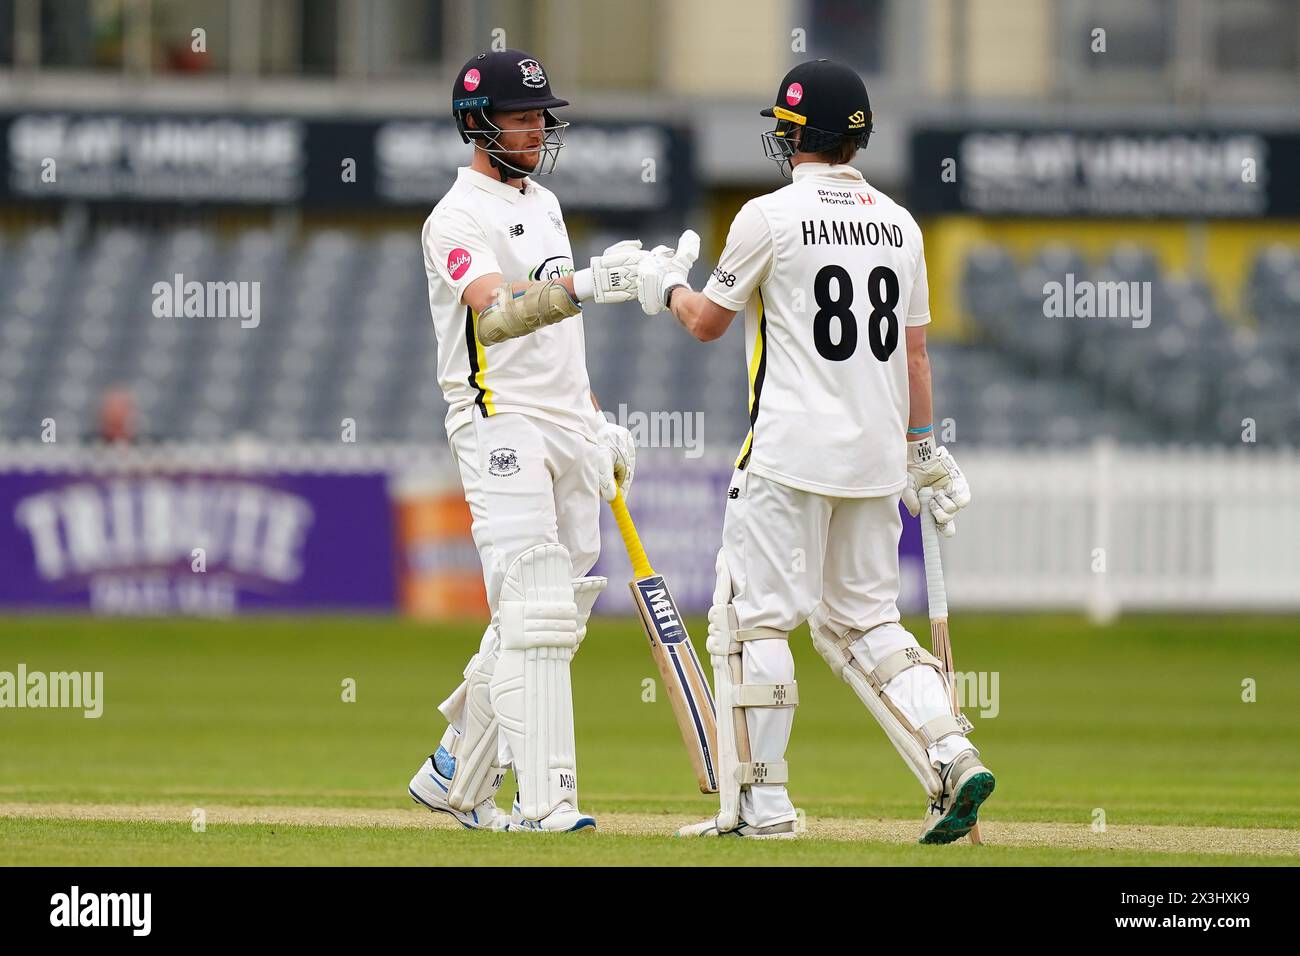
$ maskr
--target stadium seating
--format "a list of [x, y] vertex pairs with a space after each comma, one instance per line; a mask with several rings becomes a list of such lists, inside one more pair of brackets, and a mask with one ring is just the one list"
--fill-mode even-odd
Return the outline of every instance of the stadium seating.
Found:
[[[441, 442], [445, 407], [436, 380], [436, 352], [418, 236], [407, 232], [312, 230], [299, 235], [254, 228], [221, 235], [211, 228], [110, 226], [79, 236], [51, 227], [30, 228], [0, 239], [0, 440], [34, 439], [46, 417], [57, 421], [60, 438], [92, 439], [104, 391], [123, 383], [136, 399], [142, 438], [203, 440], [255, 435], [276, 441], [338, 440], [345, 419], [355, 420], [358, 440]], [[1021, 262], [997, 246], [979, 247], [966, 260], [960, 293], [974, 330], [965, 343], [931, 339], [938, 416], [956, 425], [945, 440], [983, 445], [1077, 444], [1102, 434], [1137, 443], [1160, 437], [1212, 443], [1236, 440], [1245, 417], [1257, 420], [1260, 443], [1300, 442], [1300, 253], [1282, 246], [1265, 248], [1255, 259], [1245, 292], [1249, 322], [1229, 324], [1204, 281], [1164, 274], [1150, 249], [1118, 245], [1102, 261], [1090, 262], [1068, 245], [1046, 245]], [[739, 444], [747, 428], [745, 356], [740, 322], [719, 343], [701, 346], [666, 316], [647, 317], [631, 304], [589, 308], [585, 323], [590, 379], [607, 412], [703, 412], [705, 447], [726, 450]], [[1050, 319], [1043, 316], [1043, 284], [1072, 272], [1079, 279], [1152, 282], [1152, 325], [1138, 330], [1126, 319]], [[154, 316], [154, 284], [184, 278], [260, 282], [259, 325], [245, 329], [238, 318], [161, 318]], [[581, 262], [619, 237], [593, 234], [574, 251]]]

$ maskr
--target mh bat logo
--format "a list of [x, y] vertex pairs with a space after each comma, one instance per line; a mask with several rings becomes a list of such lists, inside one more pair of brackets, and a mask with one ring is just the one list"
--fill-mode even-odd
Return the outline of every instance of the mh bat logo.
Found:
[[666, 645], [680, 644], [686, 637], [686, 632], [681, 623], [679, 614], [674, 602], [660, 575], [636, 582], [636, 586], [645, 605], [650, 611], [655, 629], [660, 642]]

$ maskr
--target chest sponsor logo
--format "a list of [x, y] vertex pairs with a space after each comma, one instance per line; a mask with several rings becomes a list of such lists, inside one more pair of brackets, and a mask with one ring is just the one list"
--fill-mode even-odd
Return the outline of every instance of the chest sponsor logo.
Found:
[[471, 266], [472, 256], [467, 250], [457, 247], [449, 253], [446, 266], [448, 272], [453, 280], [459, 280]]
[[530, 273], [530, 280], [537, 281], [562, 278], [574, 273], [574, 267], [572, 261], [568, 256], [554, 256], [546, 259]]

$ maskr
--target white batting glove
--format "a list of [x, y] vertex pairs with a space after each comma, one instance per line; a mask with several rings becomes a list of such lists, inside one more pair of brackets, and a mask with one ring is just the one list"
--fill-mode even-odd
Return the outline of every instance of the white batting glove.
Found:
[[676, 285], [688, 285], [688, 272], [700, 254], [700, 236], [689, 228], [680, 237], [676, 251], [659, 245], [641, 260], [638, 267], [639, 297], [643, 311], [647, 315], [657, 314], [666, 308], [664, 297], [666, 291]]
[[590, 259], [590, 269], [580, 271], [574, 275], [575, 292], [580, 300], [591, 298], [601, 304], [632, 301], [638, 297], [637, 267], [639, 262], [650, 254], [642, 250], [640, 240], [625, 240], [608, 247], [601, 255]]
[[919, 440], [908, 442], [907, 484], [902, 493], [902, 501], [912, 517], [918, 516], [920, 511], [919, 488], [932, 487], [931, 511], [940, 532], [948, 538], [955, 534], [955, 514], [971, 502], [971, 494], [967, 481], [951, 454], [942, 446], [936, 448], [931, 434]]
[[596, 459], [601, 496], [607, 501], [612, 501], [620, 488], [626, 500], [634, 476], [636, 451], [634, 441], [629, 430], [604, 418], [604, 424], [598, 429], [597, 440], [599, 446]]

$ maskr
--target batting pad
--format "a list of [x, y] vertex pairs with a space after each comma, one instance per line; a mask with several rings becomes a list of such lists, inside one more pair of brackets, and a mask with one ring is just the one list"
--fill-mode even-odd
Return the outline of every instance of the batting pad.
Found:
[[576, 809], [576, 762], [569, 663], [578, 644], [578, 618], [568, 550], [557, 544], [543, 544], [523, 552], [505, 573], [498, 609], [502, 650], [490, 686], [492, 707], [513, 757], [523, 817], [538, 821], [566, 802]]

